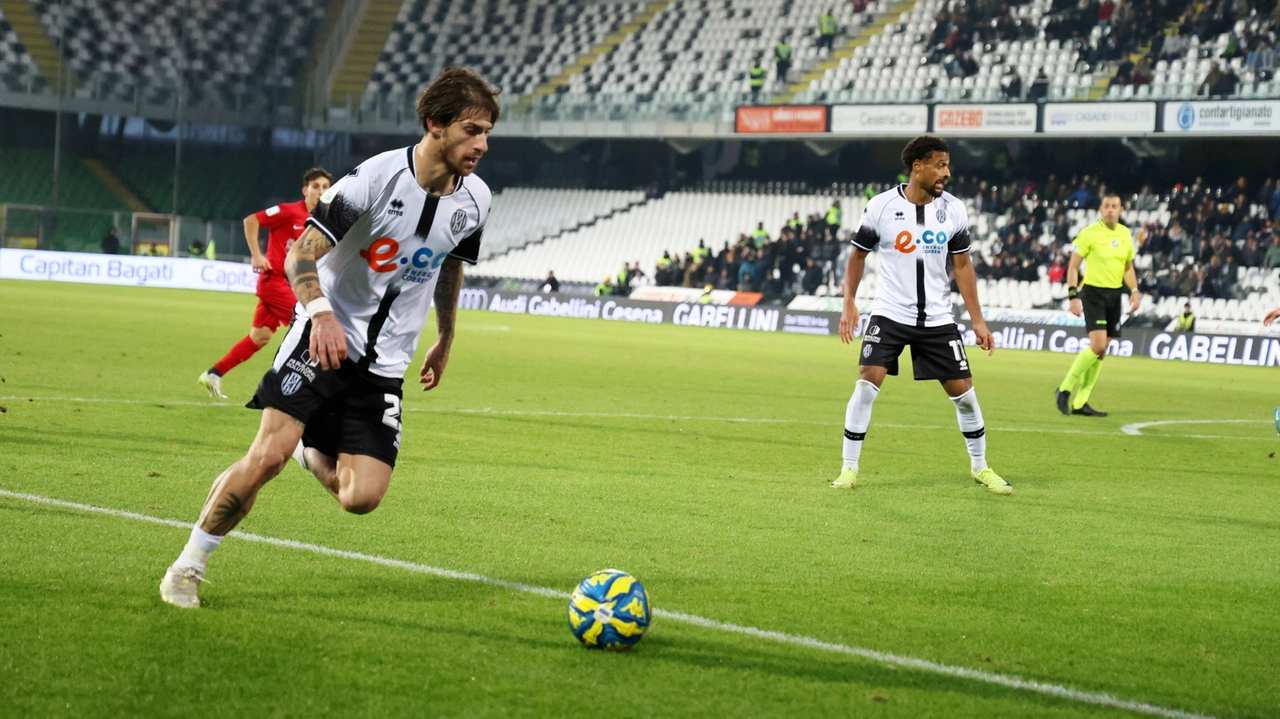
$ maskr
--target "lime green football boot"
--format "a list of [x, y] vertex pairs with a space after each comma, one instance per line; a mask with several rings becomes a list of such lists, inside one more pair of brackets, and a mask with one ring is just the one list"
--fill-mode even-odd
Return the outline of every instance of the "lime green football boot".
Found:
[[998, 475], [991, 468], [987, 468], [979, 472], [973, 472], [972, 475], [976, 482], [985, 486], [992, 492], [999, 495], [1011, 495], [1013, 491], [1012, 485]]
[[832, 488], [843, 489], [853, 489], [856, 485], [858, 476], [858, 472], [850, 468], [846, 467], [842, 471], [838, 479], [829, 484]]

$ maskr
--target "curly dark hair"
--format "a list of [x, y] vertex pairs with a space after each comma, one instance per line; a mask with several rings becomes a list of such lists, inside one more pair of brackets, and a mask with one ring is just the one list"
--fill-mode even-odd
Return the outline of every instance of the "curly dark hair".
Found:
[[910, 171], [915, 161], [920, 160], [926, 160], [932, 153], [937, 152], [949, 153], [949, 146], [946, 140], [939, 137], [928, 135], [922, 135], [911, 140], [904, 148], [901, 154], [901, 159], [906, 169]]
[[455, 66], [445, 68], [437, 78], [429, 85], [416, 102], [416, 111], [425, 132], [429, 119], [442, 126], [447, 126], [470, 111], [477, 111], [495, 124], [499, 120], [500, 109], [497, 100], [500, 90], [490, 85], [473, 69]]

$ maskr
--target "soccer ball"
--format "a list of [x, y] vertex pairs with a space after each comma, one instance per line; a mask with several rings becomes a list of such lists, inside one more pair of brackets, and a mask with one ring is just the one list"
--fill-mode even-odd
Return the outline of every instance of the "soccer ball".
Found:
[[586, 647], [594, 649], [624, 650], [639, 642], [650, 624], [651, 618], [647, 595], [642, 585], [632, 576], [617, 569], [606, 569], [595, 573], [582, 580], [570, 598], [568, 613], [569, 624], [573, 633]]

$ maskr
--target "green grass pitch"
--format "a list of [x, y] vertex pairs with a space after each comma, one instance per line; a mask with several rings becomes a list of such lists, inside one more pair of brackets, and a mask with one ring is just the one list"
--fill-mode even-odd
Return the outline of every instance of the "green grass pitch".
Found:
[[[1220, 717], [1280, 717], [1280, 444], [1268, 419], [1280, 396], [1276, 370], [1109, 358], [1092, 401], [1108, 418], [1063, 417], [1053, 410], [1052, 391], [1071, 361], [1067, 355], [1010, 351], [972, 357], [993, 466], [1016, 486], [1013, 497], [996, 497], [972, 482], [953, 408], [937, 385], [890, 377], [876, 405], [856, 492], [828, 489], [839, 468], [841, 423], [856, 374], [857, 349], [828, 338], [464, 312], [443, 386], [426, 395], [406, 383], [404, 444], [389, 494], [376, 513], [349, 516], [294, 464], [265, 489], [242, 531], [569, 591], [592, 570], [617, 566], [641, 578], [658, 608]], [[1137, 716], [1132, 712], [659, 619], [632, 653], [586, 651], [570, 636], [564, 600], [245, 540], [227, 540], [211, 561], [204, 608], [187, 613], [160, 603], [156, 584], [187, 538], [183, 529], [0, 496], [0, 716], [708, 716], [1015, 717]], [[267, 367], [278, 341], [226, 378], [227, 404], [202, 398], [195, 377], [247, 331], [254, 299], [244, 295], [0, 281], [0, 489], [192, 522], [214, 477], [245, 450], [259, 415], [241, 407]], [[1138, 437], [1121, 433], [1124, 424], [1167, 420], [1249, 420], [1149, 427]]]

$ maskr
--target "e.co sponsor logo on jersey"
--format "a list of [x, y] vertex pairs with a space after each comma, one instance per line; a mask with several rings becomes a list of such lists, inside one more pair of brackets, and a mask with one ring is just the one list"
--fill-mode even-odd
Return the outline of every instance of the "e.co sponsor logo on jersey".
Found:
[[419, 249], [410, 256], [399, 257], [400, 247], [399, 242], [391, 238], [381, 238], [371, 243], [367, 249], [360, 250], [359, 255], [366, 260], [371, 270], [378, 273], [383, 273], [395, 271], [398, 265], [410, 265], [417, 269], [437, 269], [447, 256], [446, 252], [436, 255], [431, 249], [423, 247]]
[[[948, 240], [948, 234], [940, 231], [926, 230], [919, 238], [915, 238], [910, 231], [903, 230], [896, 236], [894, 245], [895, 249], [905, 254], [909, 254], [915, 251], [917, 246], [926, 244], [926, 253], [936, 246], [940, 247], [946, 244]], [[941, 250], [932, 250], [936, 252]]]

